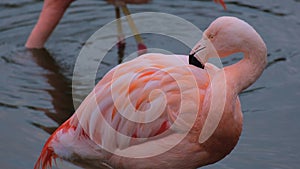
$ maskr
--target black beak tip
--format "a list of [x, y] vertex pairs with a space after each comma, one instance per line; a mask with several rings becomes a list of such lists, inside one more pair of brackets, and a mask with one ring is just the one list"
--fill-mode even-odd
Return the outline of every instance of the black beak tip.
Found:
[[204, 65], [195, 58], [193, 54], [190, 54], [189, 57], [189, 64], [193, 65], [202, 69], [204, 69]]

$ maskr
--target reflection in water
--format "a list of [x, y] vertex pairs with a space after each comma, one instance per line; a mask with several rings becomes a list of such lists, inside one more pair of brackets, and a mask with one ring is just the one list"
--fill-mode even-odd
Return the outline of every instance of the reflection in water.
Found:
[[245, 90], [239, 94], [241, 95], [239, 96], [242, 96], [248, 93], [252, 93], [259, 90], [265, 89], [265, 87], [255, 87], [257, 88], [253, 88], [246, 90]]
[[[41, 108], [32, 108], [39, 110], [44, 111], [47, 116], [54, 121], [59, 125], [60, 125], [65, 121], [72, 115], [74, 111], [72, 99], [71, 86], [71, 81], [65, 78], [61, 72], [60, 68], [50, 54], [46, 49], [32, 49], [28, 51], [30, 51], [35, 62], [44, 69], [49, 71], [49, 73], [43, 74], [47, 81], [54, 89], [48, 89], [46, 90], [52, 98], [52, 104], [54, 108], [55, 112], [51, 112], [47, 109]], [[32, 121], [32, 124], [44, 130], [50, 134], [54, 132], [57, 127], [49, 127]]]
[[119, 42], [118, 47], [118, 64], [121, 64], [123, 62], [124, 56], [125, 47], [125, 43], [121, 44]]
[[276, 12], [271, 9], [265, 9], [261, 7], [260, 6], [259, 4], [255, 5], [253, 3], [249, 4], [244, 3], [239, 1], [231, 1], [233, 2], [228, 2], [228, 4], [232, 4], [240, 7], [244, 7], [257, 10], [260, 11], [272, 14], [278, 16], [285, 16], [288, 14], [280, 12]]
[[267, 68], [274, 64], [278, 62], [286, 61], [286, 58], [282, 57], [278, 58], [277, 58], [269, 62], [268, 63], [266, 67]]

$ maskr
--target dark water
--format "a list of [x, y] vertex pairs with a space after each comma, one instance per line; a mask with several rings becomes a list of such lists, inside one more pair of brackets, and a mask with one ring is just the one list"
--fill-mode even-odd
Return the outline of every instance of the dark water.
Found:
[[[46, 46], [47, 50], [26, 50], [23, 46], [38, 17], [43, 2], [30, 0], [1, 0], [0, 5], [0, 110], [0, 166], [4, 169], [17, 169], [32, 168], [38, 156], [45, 141], [53, 130], [74, 112], [71, 97], [71, 81], [74, 64], [80, 50], [85, 41], [99, 28], [115, 18], [114, 8], [105, 2], [96, 0], [78, 0], [71, 5], [61, 22], [52, 35]], [[240, 96], [244, 115], [244, 129], [239, 143], [232, 153], [219, 163], [203, 168], [234, 169], [251, 169], [255, 168], [274, 169], [294, 169], [299, 168], [300, 150], [300, 72], [300, 38], [300, 0], [254, 0], [250, 1], [244, 0], [227, 1], [228, 10], [224, 11], [221, 7], [208, 0], [166, 1], [154, 0], [150, 3], [143, 5], [129, 5], [132, 13], [149, 11], [170, 13], [188, 20], [203, 30], [218, 16], [227, 15], [236, 16], [247, 21], [256, 28], [265, 41], [268, 47], [268, 66], [259, 80]], [[155, 35], [143, 35], [144, 40], [148, 47], [158, 47], [182, 54], [188, 52], [185, 47], [175, 47], [168, 38]], [[109, 51], [107, 59], [96, 77], [100, 79], [103, 74], [118, 63], [117, 48], [115, 47]], [[129, 38], [126, 45], [125, 56], [137, 49], [133, 38]], [[234, 62], [235, 58], [224, 60], [224, 64], [230, 64]], [[64, 168], [75, 168], [67, 163]]]

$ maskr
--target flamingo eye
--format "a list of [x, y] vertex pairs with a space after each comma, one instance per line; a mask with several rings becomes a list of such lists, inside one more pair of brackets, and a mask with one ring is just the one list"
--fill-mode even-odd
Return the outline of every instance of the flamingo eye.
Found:
[[213, 40], [215, 36], [213, 34], [209, 34], [208, 38], [212, 40], [212, 38]]

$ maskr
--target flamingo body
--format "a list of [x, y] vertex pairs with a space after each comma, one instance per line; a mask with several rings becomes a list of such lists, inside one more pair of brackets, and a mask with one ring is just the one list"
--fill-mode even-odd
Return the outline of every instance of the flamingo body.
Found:
[[[208, 93], [210, 80], [206, 71], [188, 64], [188, 60], [187, 56], [180, 56], [156, 54], [146, 54], [134, 60], [118, 66], [106, 74], [91, 93], [84, 101], [73, 116], [66, 122], [51, 136], [44, 149], [36, 167], [41, 166], [45, 167], [51, 164], [52, 158], [59, 157], [72, 161], [77, 161], [85, 158], [96, 166], [104, 162], [119, 168], [132, 168], [133, 166], [146, 165], [138, 168], [160, 168], [164, 166], [175, 168], [195, 168], [206, 163], [196, 160], [200, 157], [195, 156], [195, 151], [205, 158], [209, 158], [209, 154], [198, 142], [198, 136], [208, 111]], [[174, 137], [175, 140], [177, 132], [169, 129], [176, 119], [180, 108], [188, 110], [196, 106], [192, 105], [198, 105], [198, 110], [190, 110], [203, 113], [194, 116], [197, 120], [191, 131], [183, 141], [171, 150], [172, 156], [167, 152], [161, 155], [140, 160], [121, 157], [112, 155], [99, 147], [98, 145], [107, 144], [107, 142], [117, 149], [125, 149], [140, 143], [140, 147], [133, 150], [144, 149], [150, 146], [145, 141], [128, 143], [126, 139], [119, 138], [112, 133], [102, 129], [106, 127], [99, 116], [101, 112], [107, 123], [117, 131], [133, 138], [146, 138], [159, 139], [163, 140], [160, 135], [166, 131], [166, 137]], [[149, 98], [150, 93], [156, 89], [161, 89], [167, 98], [167, 106], [163, 111], [160, 117], [152, 122], [144, 124], [131, 122], [118, 113], [114, 104], [118, 104], [119, 101], [123, 102], [128, 94], [131, 104], [135, 105], [136, 110], [145, 111], [151, 106], [150, 99], [154, 105], [161, 108], [160, 96], [153, 98]], [[184, 99], [190, 99], [184, 108], [180, 107], [180, 90], [185, 91]], [[118, 86], [119, 90], [117, 95], [119, 100], [113, 100], [112, 96], [112, 85]], [[181, 162], [182, 158], [189, 159], [194, 159], [198, 162], [188, 164]], [[128, 90], [126, 90], [126, 83], [117, 79], [131, 79]], [[189, 75], [197, 84], [197, 88], [193, 88], [192, 82], [187, 81]], [[85, 121], [82, 123], [78, 122], [78, 113], [84, 114], [79, 121]], [[93, 100], [95, 96], [98, 104], [90, 104]], [[128, 111], [126, 105], [118, 111]], [[231, 136], [237, 141], [239, 134], [235, 136]], [[232, 148], [229, 148], [225, 154], [228, 154]], [[241, 131], [239, 123], [237, 130]], [[165, 159], [160, 162], [153, 163], [153, 161], [159, 161]], [[133, 79], [133, 72], [136, 72]], [[177, 86], [181, 84], [181, 89]], [[238, 99], [236, 104], [239, 105]], [[94, 159], [93, 163], [90, 159]]]
[[[136, 168], [143, 169], [150, 168], [154, 169], [165, 168], [183, 169], [181, 168], [193, 169], [219, 161], [232, 151], [237, 143], [242, 130], [242, 114], [238, 94], [253, 83], [262, 73], [266, 64], [266, 48], [264, 42], [254, 29], [245, 22], [233, 17], [220, 17], [212, 23], [204, 33], [203, 37], [192, 50], [193, 53], [204, 46], [206, 51], [196, 53], [195, 57], [201, 62], [205, 64], [205, 70], [188, 64], [188, 57], [179, 55], [147, 54], [117, 66], [105, 75], [79, 107], [74, 115], [55, 131], [47, 141], [36, 164], [34, 169], [51, 167], [52, 160], [58, 157], [83, 165], [96, 168], [116, 168], [125, 169]], [[206, 62], [208, 58], [213, 56], [207, 41], [211, 42], [219, 56], [225, 57], [233, 53], [244, 52], [244, 59], [230, 66], [220, 69]], [[224, 107], [221, 118], [211, 136], [201, 142], [200, 136], [204, 129], [206, 120], [212, 115], [213, 119], [218, 113], [218, 97], [221, 91], [226, 91]], [[158, 150], [162, 150], [174, 143], [167, 151], [155, 154]], [[221, 85], [224, 81], [221, 75], [225, 75], [225, 86]], [[219, 91], [213, 95], [213, 90]]]

